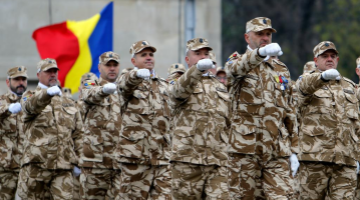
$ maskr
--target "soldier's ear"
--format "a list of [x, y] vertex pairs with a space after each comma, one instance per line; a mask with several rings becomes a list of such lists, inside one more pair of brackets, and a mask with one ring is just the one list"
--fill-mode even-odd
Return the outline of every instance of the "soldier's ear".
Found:
[[132, 59], [131, 57], [131, 62], [135, 67], [136, 65], [136, 61], [134, 57]]

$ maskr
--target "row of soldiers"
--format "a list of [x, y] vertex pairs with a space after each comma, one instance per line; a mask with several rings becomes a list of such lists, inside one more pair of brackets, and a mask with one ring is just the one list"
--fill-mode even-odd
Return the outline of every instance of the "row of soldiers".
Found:
[[120, 56], [113, 52], [104, 52], [99, 59], [100, 79], [90, 73], [82, 76], [79, 100], [75, 102], [63, 94], [57, 83], [58, 68], [55, 60], [49, 58], [40, 61], [37, 68], [38, 86], [35, 91], [26, 91], [27, 80], [26, 67], [17, 67], [9, 69], [7, 83], [10, 92], [0, 97], [1, 134], [0, 138], [0, 195], [1, 199], [14, 199], [15, 192], [22, 199], [222, 199], [354, 199], [359, 165], [359, 110], [357, 85], [350, 80], [340, 75], [336, 69], [339, 58], [335, 45], [328, 41], [319, 43], [314, 49], [314, 68], [300, 77], [296, 84], [292, 83], [288, 67], [277, 58], [282, 55], [281, 47], [276, 43], [272, 43], [272, 33], [276, 32], [268, 18], [258, 17], [247, 22], [245, 37], [248, 47], [244, 54], [233, 53], [225, 65], [227, 84], [221, 82], [224, 78], [214, 76], [215, 64], [210, 55], [212, 49], [205, 38], [195, 38], [188, 41], [185, 60], [189, 70], [176, 70], [183, 67], [176, 63], [167, 80], [157, 77], [154, 69], [156, 48], [144, 40], [136, 42], [130, 47], [131, 62], [135, 67], [120, 70]]

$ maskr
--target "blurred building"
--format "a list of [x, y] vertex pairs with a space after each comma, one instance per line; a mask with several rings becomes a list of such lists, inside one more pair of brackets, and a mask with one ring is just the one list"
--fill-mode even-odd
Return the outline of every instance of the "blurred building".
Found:
[[[121, 60], [121, 69], [131, 67], [129, 49], [132, 43], [136, 41], [145, 39], [157, 48], [155, 69], [161, 77], [167, 78], [167, 68], [174, 63], [181, 63], [186, 64], [184, 60], [186, 41], [192, 37], [203, 37], [208, 39], [216, 54], [221, 59], [221, 0], [114, 0], [114, 51], [120, 54]], [[36, 65], [40, 58], [36, 46], [35, 42], [32, 38], [32, 34], [34, 30], [40, 27], [69, 20], [73, 20], [78, 21], [87, 19], [100, 12], [105, 5], [110, 1], [106, 0], [34, 0], [30, 1], [22, 0], [1, 0], [0, 9], [0, 22], [1, 26], [0, 49], [0, 70], [4, 72], [0, 74], [0, 95], [7, 91], [5, 82], [7, 69], [19, 65], [23, 65], [28, 68], [29, 82], [29, 88], [34, 88], [37, 84], [36, 69]]]

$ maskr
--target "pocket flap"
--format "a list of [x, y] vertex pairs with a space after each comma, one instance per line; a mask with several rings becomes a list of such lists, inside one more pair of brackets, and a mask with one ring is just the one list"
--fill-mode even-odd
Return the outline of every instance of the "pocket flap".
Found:
[[242, 124], [237, 126], [236, 126], [235, 130], [242, 135], [248, 135], [256, 132], [256, 126], [254, 125], [246, 125]]
[[71, 115], [75, 115], [78, 110], [74, 107], [62, 107], [65, 112]]
[[313, 94], [317, 97], [322, 98], [328, 98], [332, 97], [331, 93], [328, 91], [322, 90], [318, 90]]

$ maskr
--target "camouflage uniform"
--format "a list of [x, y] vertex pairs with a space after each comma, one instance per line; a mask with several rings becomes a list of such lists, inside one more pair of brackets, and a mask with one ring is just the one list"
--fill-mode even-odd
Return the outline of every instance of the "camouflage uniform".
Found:
[[[85, 119], [84, 120], [85, 128], [83, 137], [84, 141], [81, 159], [82, 174], [80, 176], [80, 182], [81, 186], [80, 191], [82, 199], [115, 199], [115, 176], [121, 173], [120, 171], [114, 169], [115, 162], [113, 156], [120, 132], [121, 124], [121, 107], [120, 96], [118, 92], [111, 94], [107, 94], [103, 92], [103, 86], [109, 82], [100, 78], [99, 81], [99, 86], [91, 80], [83, 84], [82, 93], [82, 98], [87, 106], [88, 111]], [[120, 59], [119, 55], [113, 52], [106, 52], [101, 55], [99, 59], [101, 63], [106, 64], [108, 61], [113, 60], [119, 63]]]
[[[297, 199], [293, 189], [294, 183], [290, 173], [289, 156], [293, 153], [298, 153], [298, 134], [295, 109], [292, 100], [292, 84], [290, 80], [290, 74], [285, 64], [277, 59], [260, 57], [258, 53], [258, 49], [250, 50], [249, 47], [245, 54], [241, 55], [236, 54], [230, 57], [227, 65], [230, 77], [232, 77], [231, 87], [229, 91], [232, 97], [232, 114], [231, 118], [232, 124], [229, 141], [230, 145], [229, 152], [229, 188], [232, 199]], [[276, 30], [271, 28], [271, 21], [267, 18], [260, 17], [249, 21], [247, 24], [247, 30], [256, 32], [266, 29]]]
[[[98, 78], [94, 73], [88, 72], [90, 73], [85, 73], [81, 78], [80, 84], [81, 90], [84, 89], [89, 89], [93, 87], [98, 85]], [[80, 113], [83, 123], [85, 122], [86, 116], [89, 109], [89, 105], [83, 101], [82, 97], [82, 93], [83, 92], [79, 91], [79, 96], [77, 101], [75, 101], [77, 107]], [[78, 200], [81, 199], [80, 196], [80, 176], [76, 176], [73, 174], [74, 181], [73, 194], [73, 198], [74, 200]]]
[[[339, 80], [333, 80], [327, 81], [321, 78], [321, 72], [317, 69], [316, 70], [299, 78], [297, 82], [300, 97], [299, 100], [299, 106], [301, 110], [300, 140], [300, 151], [299, 155], [300, 165], [300, 172], [299, 176], [300, 180], [301, 199], [353, 199], [356, 186], [356, 162], [358, 159], [359, 112], [358, 101], [356, 94], [355, 83], [344, 77]], [[337, 51], [334, 44], [330, 42], [322, 42], [314, 48], [315, 57], [330, 49]]]
[[168, 72], [168, 76], [166, 80], [168, 83], [173, 84], [175, 80], [176, 82], [178, 78], [180, 78], [183, 73], [185, 73], [186, 69], [185, 66], [179, 63], [174, 63], [176, 64], [173, 64], [169, 67]]
[[[9, 110], [10, 104], [20, 102], [20, 97], [15, 94], [9, 89], [7, 93], [0, 96], [0, 199], [5, 200], [9, 200], [14, 199], [15, 194], [16, 190], [20, 166], [20, 162], [23, 150], [23, 145], [25, 137], [23, 128], [22, 111], [16, 114], [12, 114]], [[20, 66], [9, 69], [8, 74], [8, 78], [14, 78], [22, 76], [27, 78], [26, 67]]]
[[[39, 85], [34, 92], [28, 92], [24, 94], [21, 100], [22, 107], [24, 114], [24, 119], [26, 140], [24, 146], [24, 153], [21, 162], [22, 166], [20, 172], [18, 186], [18, 194], [23, 200], [32, 199], [40, 199], [44, 197], [45, 189], [49, 188], [51, 195], [53, 199], [73, 199], [73, 187], [72, 169], [78, 162], [82, 141], [82, 123], [80, 115], [73, 101], [67, 98], [59, 96], [49, 96], [46, 89], [42, 89]], [[52, 68], [57, 68], [55, 60], [50, 59], [46, 59], [39, 62], [38, 67], [38, 71], [45, 71]]]
[[[228, 137], [229, 119], [228, 121], [230, 99], [226, 87], [216, 79], [213, 75], [203, 76], [203, 72], [199, 71], [196, 66], [192, 66], [187, 70], [183, 76], [176, 81], [174, 85], [170, 86], [169, 91], [173, 109], [175, 109], [174, 122], [174, 127], [172, 133], [171, 169], [173, 174], [172, 185], [173, 199], [201, 199], [203, 197], [207, 199], [228, 199], [227, 172], [227, 161], [228, 157], [226, 151], [228, 141]], [[187, 48], [194, 51], [198, 49], [209, 48], [207, 40], [202, 38], [195, 38], [187, 42]]]
[[[145, 80], [136, 76], [137, 69], [127, 68], [121, 76], [119, 86], [124, 102], [123, 118], [119, 140], [115, 154], [116, 159], [119, 163], [118, 166], [121, 170], [121, 178], [116, 180], [121, 183], [120, 192], [116, 199], [171, 199], [171, 194], [169, 162], [169, 138], [168, 133], [170, 112], [167, 102], [168, 98], [167, 89], [167, 82], [153, 74], [149, 80]], [[151, 48], [155, 51], [157, 50], [146, 41], [139, 41], [132, 46], [130, 52], [135, 54], [140, 52], [146, 48]]]

